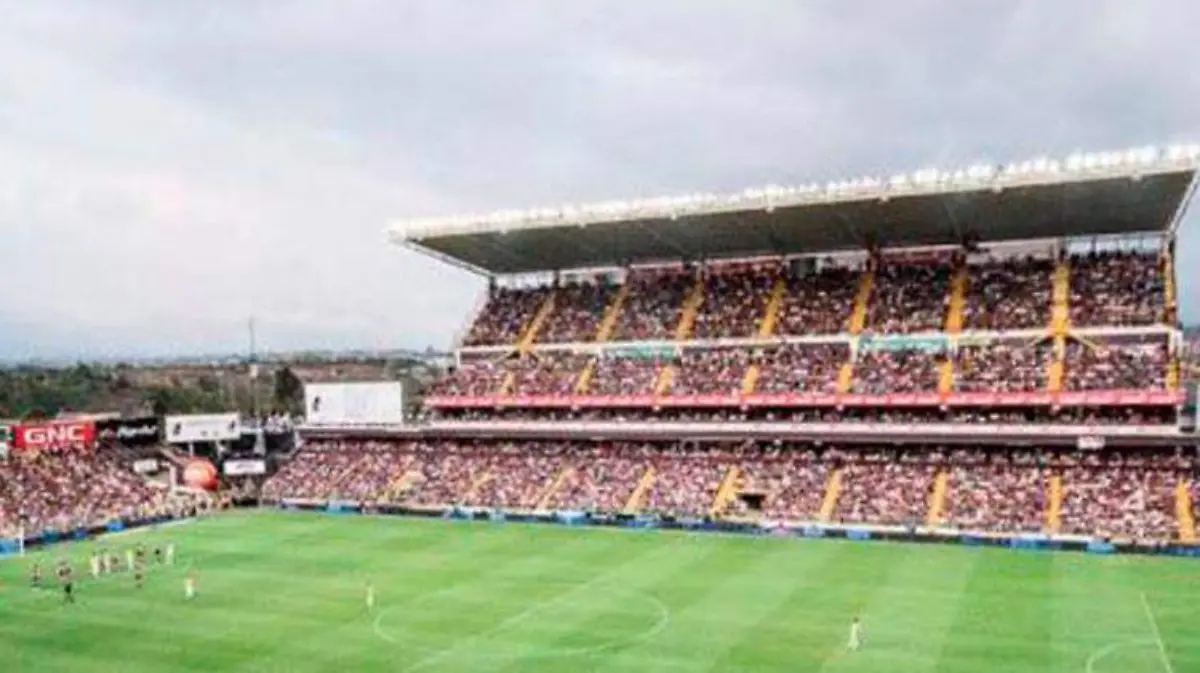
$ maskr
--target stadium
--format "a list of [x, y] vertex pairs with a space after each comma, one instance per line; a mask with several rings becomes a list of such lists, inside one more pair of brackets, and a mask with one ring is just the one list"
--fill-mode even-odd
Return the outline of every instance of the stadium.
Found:
[[[397, 223], [390, 240], [487, 279], [487, 289], [453, 347], [453, 366], [428, 385], [416, 414], [403, 414], [405, 390], [395, 383], [318, 383], [306, 387], [306, 419], [295, 429], [276, 422], [250, 429], [236, 413], [139, 419], [86, 417], [14, 423], [0, 478], [0, 652], [16, 671], [330, 670], [381, 671], [891, 671], [1143, 673], [1200, 671], [1200, 545], [1196, 538], [1200, 480], [1194, 401], [1177, 307], [1176, 235], [1196, 188], [1200, 146], [1171, 146], [813, 184]], [[139, 566], [136, 589], [126, 573], [86, 571], [86, 561], [134, 545], [177, 550], [179, 560]], [[75, 568], [78, 604], [63, 603], [54, 585], [29, 587], [30, 566]]]

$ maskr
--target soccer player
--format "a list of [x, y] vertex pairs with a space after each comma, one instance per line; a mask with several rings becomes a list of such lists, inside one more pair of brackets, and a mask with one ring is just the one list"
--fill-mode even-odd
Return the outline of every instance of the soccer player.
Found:
[[126, 549], [126, 564], [129, 571], [131, 572], [135, 570], [135, 560], [134, 553], [132, 549]]
[[93, 551], [90, 557], [90, 569], [93, 579], [98, 579], [101, 571], [101, 563], [100, 556], [98, 552]]
[[375, 604], [375, 591], [372, 583], [368, 582], [366, 589], [366, 604], [368, 611], [373, 611]]
[[175, 548], [173, 543], [168, 543], [166, 547], [166, 561], [169, 566], [174, 563]]
[[189, 570], [185, 579], [184, 585], [185, 593], [185, 599], [190, 601], [190, 600], [194, 599], [196, 593], [195, 588], [195, 582], [194, 571]]
[[30, 572], [30, 582], [33, 587], [38, 587], [41, 585], [42, 577], [42, 573], [40, 563], [34, 562], [31, 567]]
[[135, 562], [134, 573], [135, 585], [137, 589], [142, 589], [144, 578], [144, 565], [143, 561], [139, 560]]
[[57, 572], [63, 591], [63, 604], [71, 604], [75, 603], [73, 592], [72, 570], [69, 564], [66, 560], [61, 560]]
[[862, 640], [862, 629], [861, 622], [858, 616], [854, 616], [850, 629], [848, 648], [851, 651], [856, 651], [860, 648]]
[[162, 546], [156, 545], [154, 548], [154, 554], [155, 560], [158, 565], [162, 565], [164, 562], [164, 554]]
[[136, 546], [135, 553], [135, 559], [139, 565], [144, 566], [146, 562], [147, 558], [147, 554], [145, 546], [140, 543]]

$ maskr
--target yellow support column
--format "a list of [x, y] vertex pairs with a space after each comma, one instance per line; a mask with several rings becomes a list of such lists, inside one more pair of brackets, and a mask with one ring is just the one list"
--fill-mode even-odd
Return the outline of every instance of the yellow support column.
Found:
[[574, 388], [574, 392], [579, 395], [586, 395], [589, 389], [590, 382], [597, 364], [597, 358], [593, 357], [580, 373], [576, 381]]
[[874, 272], [868, 269], [863, 271], [855, 298], [854, 304], [848, 326], [848, 331], [852, 334], [856, 335], [862, 332], [865, 327], [869, 303], [873, 286]]
[[736, 495], [736, 487], [740, 474], [740, 470], [737, 465], [730, 466], [716, 492], [710, 508], [710, 517], [717, 517], [724, 513], [728, 506]]
[[1048, 533], [1057, 534], [1061, 529], [1061, 512], [1064, 495], [1064, 487], [1062, 475], [1056, 473], [1049, 476], [1049, 490], [1045, 514], [1045, 526]]
[[835, 468], [830, 474], [828, 480], [819, 515], [820, 522], [828, 522], [832, 519], [840, 494], [843, 468]]
[[627, 281], [621, 285], [606, 312], [597, 330], [595, 338], [596, 342], [605, 342], [609, 340], [618, 321], [625, 302], [630, 292], [630, 283]]
[[565, 466], [550, 482], [548, 486], [540, 494], [536, 504], [536, 509], [544, 511], [550, 500], [574, 474], [574, 468], [570, 466]]
[[771, 290], [758, 331], [758, 338], [763, 339], [769, 338], [774, 335], [778, 320], [778, 315], [786, 293], [787, 283], [782, 275], [775, 282]]
[[625, 504], [623, 512], [629, 514], [635, 514], [641, 509], [644, 503], [646, 495], [655, 482], [656, 474], [654, 467], [648, 467], [640, 479], [637, 485]]
[[675, 340], [682, 341], [689, 339], [700, 308], [705, 298], [705, 282], [702, 274], [697, 273], [693, 286], [683, 305], [675, 333]]
[[1177, 484], [1176, 493], [1176, 511], [1179, 530], [1178, 535], [1180, 541], [1187, 544], [1195, 544], [1197, 540], [1197, 533], [1192, 500], [1187, 479], [1180, 478]]
[[956, 334], [962, 331], [964, 319], [965, 296], [968, 284], [968, 266], [964, 263], [955, 272], [951, 282], [951, 289], [947, 315], [945, 322], [945, 332], [952, 334]]
[[930, 527], [935, 527], [941, 524], [943, 519], [945, 502], [948, 490], [949, 480], [949, 471], [944, 468], [937, 473], [929, 500], [926, 521], [926, 525]]
[[524, 329], [521, 336], [516, 345], [518, 351], [523, 354], [528, 352], [535, 342], [542, 327], [553, 311], [557, 291], [551, 290], [536, 313]]

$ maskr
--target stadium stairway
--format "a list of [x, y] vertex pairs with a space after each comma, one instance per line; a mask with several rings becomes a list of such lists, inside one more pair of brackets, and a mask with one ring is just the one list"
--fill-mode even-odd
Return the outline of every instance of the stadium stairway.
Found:
[[676, 341], [685, 341], [691, 338], [692, 332], [700, 309], [705, 299], [705, 284], [703, 276], [697, 272], [693, 286], [683, 304], [674, 337]]
[[522, 335], [516, 345], [518, 352], [522, 354], [527, 353], [535, 342], [542, 327], [554, 309], [557, 291], [551, 291], [537, 311], [523, 330]]
[[513, 394], [515, 391], [516, 373], [509, 370], [505, 375], [499, 387], [498, 394], [502, 396]]
[[646, 497], [656, 478], [656, 472], [653, 466], [649, 466], [643, 474], [638, 483], [624, 505], [623, 512], [627, 514], [634, 514], [641, 510], [644, 504]]
[[1064, 360], [1066, 352], [1066, 339], [1069, 328], [1070, 267], [1065, 257], [1057, 262], [1052, 279], [1051, 320], [1050, 331], [1054, 341], [1054, 349], [1053, 356], [1047, 366], [1046, 386], [1049, 393], [1058, 393], [1063, 389], [1064, 367]]
[[724, 513], [737, 494], [737, 486], [740, 475], [740, 468], [736, 465], [731, 465], [722, 480], [715, 494], [710, 510], [710, 517], [718, 517]]
[[936, 527], [942, 523], [949, 484], [949, 470], [943, 467], [936, 475], [930, 495], [929, 504], [925, 524], [930, 527]]
[[939, 372], [938, 393], [942, 395], [946, 395], [952, 392], [954, 385], [954, 366], [952, 358], [948, 358], [943, 361], [939, 367]]
[[660, 370], [655, 383], [654, 394], [658, 396], [663, 396], [667, 394], [674, 382], [676, 366], [672, 364], [665, 364]]
[[1045, 515], [1045, 523], [1046, 533], [1057, 534], [1061, 529], [1061, 514], [1064, 491], [1063, 477], [1057, 473], [1049, 476], [1048, 487], [1048, 496]]
[[863, 271], [860, 280], [847, 330], [854, 335], [861, 333], [865, 327], [869, 303], [873, 286], [874, 271], [868, 269]]
[[480, 489], [495, 477], [493, 471], [487, 470], [481, 475], [473, 479], [467, 491], [463, 496], [463, 501], [467, 503], [474, 503], [476, 495]]
[[[413, 481], [421, 474], [419, 469], [410, 466], [401, 476], [395, 479], [390, 483], [385, 491], [385, 499], [389, 502], [400, 502], [402, 498], [400, 497]], [[415, 463], [415, 458], [410, 460], [410, 463]]]
[[1178, 390], [1180, 385], [1180, 363], [1178, 355], [1172, 354], [1169, 359], [1167, 364], [1167, 368], [1165, 376], [1165, 383], [1166, 389], [1171, 391]]
[[850, 391], [853, 378], [854, 367], [851, 361], [847, 361], [840, 366], [838, 373], [836, 387], [836, 391], [840, 394], [844, 394]]
[[1197, 540], [1197, 533], [1192, 501], [1188, 479], [1180, 478], [1177, 483], [1176, 494], [1176, 513], [1179, 530], [1178, 535], [1180, 541], [1189, 544], [1195, 544]]
[[587, 394], [597, 363], [597, 358], [593, 357], [582, 370], [579, 375], [574, 386], [574, 391], [576, 394], [583, 395]]
[[819, 520], [823, 522], [828, 522], [832, 519], [842, 487], [842, 476], [843, 468], [839, 468], [834, 469], [830, 474], [827, 483], [819, 515]]
[[[758, 338], [767, 339], [773, 336], [777, 328], [779, 312], [786, 294], [787, 283], [782, 275], [776, 279], [770, 292], [758, 330]], [[761, 364], [753, 363], [747, 368], [742, 381], [742, 393], [748, 395], [755, 393], [758, 380], [761, 374]]]
[[631, 290], [629, 281], [621, 285], [618, 291], [613, 298], [596, 332], [595, 339], [596, 343], [602, 343], [609, 340], [622, 312], [623, 306]]
[[536, 509], [542, 510], [546, 509], [552, 497], [567, 483], [574, 473], [574, 468], [569, 465], [564, 467], [556, 476], [551, 479], [549, 483], [539, 496], [536, 505]]
[[1163, 322], [1169, 325], [1174, 325], [1177, 321], [1177, 301], [1174, 264], [1172, 252], [1168, 247], [1163, 253], [1161, 270], [1163, 277], [1165, 312]]
[[966, 291], [968, 284], [968, 270], [965, 263], [957, 267], [951, 282], [951, 291], [945, 325], [945, 332], [952, 334], [959, 334], [963, 328]]

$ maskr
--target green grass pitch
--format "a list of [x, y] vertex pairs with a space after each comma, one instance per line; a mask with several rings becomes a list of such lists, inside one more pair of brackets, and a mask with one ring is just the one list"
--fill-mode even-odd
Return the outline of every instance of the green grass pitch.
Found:
[[[941, 546], [791, 539], [273, 512], [249, 512], [52, 549], [41, 554], [0, 560], [0, 671], [98, 673], [390, 671], [395, 672], [740, 672], [751, 673], [830, 671], [997, 673], [1195, 673], [1200, 671], [1200, 561]], [[153, 568], [140, 592], [125, 576], [78, 582], [78, 604], [64, 607], [57, 591], [31, 589], [26, 579], [30, 559], [68, 556], [81, 571], [92, 544], [124, 548], [138, 541], [175, 541], [179, 555], [174, 568]], [[849, 624], [855, 614], [863, 616], [865, 643], [859, 652], [845, 651]], [[197, 571], [199, 598], [183, 601], [184, 568]], [[376, 610], [364, 606], [367, 581], [376, 586]]]

